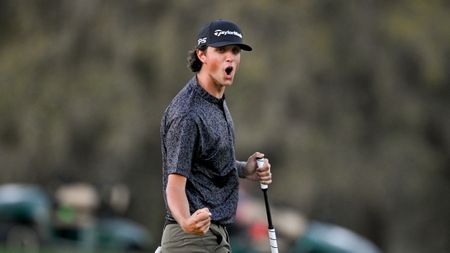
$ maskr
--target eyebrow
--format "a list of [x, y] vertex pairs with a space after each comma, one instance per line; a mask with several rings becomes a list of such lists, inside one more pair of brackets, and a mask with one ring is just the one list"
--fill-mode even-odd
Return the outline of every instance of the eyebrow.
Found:
[[240, 46], [236, 45], [226, 45], [224, 46], [216, 47], [217, 50], [222, 49], [224, 49], [228, 47], [230, 50], [238, 49], [240, 51], [242, 50]]

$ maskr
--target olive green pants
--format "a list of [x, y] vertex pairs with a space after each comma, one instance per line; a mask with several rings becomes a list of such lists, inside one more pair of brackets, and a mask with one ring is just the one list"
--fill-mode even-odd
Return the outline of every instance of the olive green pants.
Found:
[[202, 236], [185, 233], [178, 224], [169, 224], [165, 226], [162, 237], [161, 245], [162, 249], [162, 253], [207, 253], [213, 252], [218, 253], [231, 253], [231, 247], [229, 241], [229, 237], [225, 227], [215, 224], [211, 224], [210, 228], [206, 234]]

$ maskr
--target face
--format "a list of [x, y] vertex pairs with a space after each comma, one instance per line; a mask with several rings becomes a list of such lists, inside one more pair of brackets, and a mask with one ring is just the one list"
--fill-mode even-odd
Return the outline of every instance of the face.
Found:
[[239, 66], [240, 62], [240, 47], [236, 45], [230, 45], [216, 48], [209, 46], [205, 52], [200, 51], [199, 50], [197, 54], [199, 58], [203, 63], [201, 71], [206, 71], [211, 80], [215, 85], [224, 86], [230, 86], [233, 82], [234, 76]]

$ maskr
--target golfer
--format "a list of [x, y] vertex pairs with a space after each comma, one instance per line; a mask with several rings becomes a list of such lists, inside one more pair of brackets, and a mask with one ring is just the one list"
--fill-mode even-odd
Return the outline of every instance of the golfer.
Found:
[[234, 222], [238, 200], [239, 177], [270, 184], [272, 180], [269, 163], [267, 159], [262, 167], [257, 167], [256, 158], [265, 155], [257, 151], [245, 161], [236, 161], [235, 154], [234, 126], [225, 98], [225, 89], [233, 84], [234, 78], [240, 64], [241, 50], [252, 51], [251, 47], [243, 42], [243, 34], [237, 24], [224, 20], [216, 20], [203, 27], [198, 35], [195, 49], [190, 52], [189, 67], [195, 74], [173, 99], [165, 111], [161, 123], [161, 142], [163, 166], [163, 194], [166, 206], [165, 225], [161, 242], [162, 253], [184, 252], [232, 252], [226, 226]]

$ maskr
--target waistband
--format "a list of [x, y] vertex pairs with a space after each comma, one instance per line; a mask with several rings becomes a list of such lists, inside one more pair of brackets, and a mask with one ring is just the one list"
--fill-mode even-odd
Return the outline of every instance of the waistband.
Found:
[[[164, 225], [164, 227], [171, 224], [179, 224], [175, 221], [169, 220], [166, 219]], [[226, 225], [221, 224], [215, 221], [211, 221], [211, 223], [220, 227], [222, 227], [226, 229]]]

